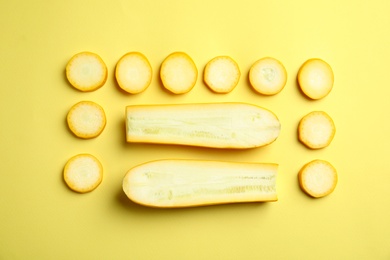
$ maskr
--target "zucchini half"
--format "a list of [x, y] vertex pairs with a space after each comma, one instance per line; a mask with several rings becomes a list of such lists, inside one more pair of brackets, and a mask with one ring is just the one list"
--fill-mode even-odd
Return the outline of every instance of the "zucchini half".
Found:
[[151, 143], [184, 145], [219, 148], [245, 149], [259, 147], [272, 143], [279, 135], [281, 126], [279, 121], [275, 114], [268, 110], [254, 105], [243, 103], [209, 103], [205, 104], [188, 104], [166, 105], [134, 105], [126, 107], [126, 136], [127, 142]]
[[276, 178], [278, 165], [269, 163], [246, 163], [196, 160], [161, 160], [145, 163], [130, 169], [123, 179], [123, 189], [128, 198], [134, 202], [143, 205], [152, 207], [165, 208], [190, 207], [197, 206], [235, 203], [277, 201], [276, 182]]

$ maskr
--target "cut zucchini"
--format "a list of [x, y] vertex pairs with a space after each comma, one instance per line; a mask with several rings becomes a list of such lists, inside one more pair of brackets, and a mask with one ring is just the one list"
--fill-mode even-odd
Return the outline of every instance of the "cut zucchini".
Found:
[[219, 93], [228, 93], [232, 91], [236, 86], [240, 78], [241, 73], [238, 65], [231, 57], [227, 56], [218, 56], [209, 61], [206, 66], [204, 72], [204, 81], [207, 86], [214, 92]]
[[143, 92], [150, 85], [152, 78], [152, 69], [150, 64], [147, 58], [142, 54], [138, 52], [131, 52], [124, 55], [117, 63], [115, 73], [116, 79], [120, 88], [127, 92], [131, 94], [137, 94]]
[[63, 174], [64, 180], [68, 187], [72, 190], [80, 193], [84, 193], [92, 191], [98, 187], [102, 181], [103, 175], [103, 168], [100, 162], [97, 158], [90, 154], [79, 154], [69, 159], [64, 168]]
[[300, 122], [298, 128], [298, 137], [301, 142], [302, 143], [309, 148], [314, 149], [320, 149], [325, 147], [329, 145], [333, 139], [335, 134], [336, 130], [334, 123], [332, 119], [326, 112], [322, 111], [313, 111], [303, 117]]
[[275, 59], [270, 57], [266, 57], [259, 60], [254, 63], [251, 68], [249, 72], [249, 80], [251, 85], [256, 92], [260, 94], [267, 95], [274, 95], [280, 92], [284, 87], [287, 81], [287, 73], [285, 68], [281, 62]]
[[224, 148], [243, 149], [263, 146], [272, 143], [278, 137], [280, 130], [280, 123], [275, 114], [268, 110], [257, 106], [244, 103], [210, 103], [208, 104], [189, 104], [167, 105], [135, 105], [126, 107], [126, 136], [127, 142], [133, 142], [186, 145], [219, 148]]
[[329, 64], [322, 60], [317, 58], [313, 58], [306, 61], [301, 67], [298, 73], [298, 82], [301, 89], [304, 94], [311, 99], [316, 100], [320, 99], [328, 95], [333, 88], [334, 78], [333, 70]]
[[101, 106], [94, 102], [90, 101], [82, 101], [72, 106], [67, 115], [67, 121], [69, 128], [75, 136], [80, 138], [87, 139], [94, 138], [100, 135], [104, 129], [106, 125], [106, 116], [104, 110]]
[[276, 182], [278, 164], [246, 163], [211, 161], [183, 160], [160, 160], [143, 164], [130, 169], [125, 176], [123, 180], [123, 189], [128, 198], [136, 203], [147, 206], [165, 208], [186, 207], [221, 204], [249, 202], [258, 202], [277, 201]]
[[162, 63], [160, 71], [160, 76], [163, 86], [169, 91], [175, 94], [183, 94], [188, 92], [194, 87], [197, 80], [198, 72], [197, 68], [195, 64], [189, 55], [183, 52], [174, 52], [167, 57]]
[[336, 169], [327, 161], [317, 159], [310, 162], [303, 166], [298, 175], [299, 183], [302, 190], [307, 194], [312, 197], [316, 198], [320, 198], [328, 195], [333, 192], [337, 184], [338, 178]]
[[68, 80], [73, 87], [83, 92], [88, 92], [93, 91], [103, 86], [107, 79], [107, 68], [104, 62], [99, 55], [89, 52], [82, 52], [73, 56], [69, 61], [66, 67], [66, 75]]

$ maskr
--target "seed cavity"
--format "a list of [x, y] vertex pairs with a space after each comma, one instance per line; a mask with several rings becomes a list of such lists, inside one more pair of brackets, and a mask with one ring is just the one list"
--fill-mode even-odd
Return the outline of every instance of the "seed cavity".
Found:
[[272, 68], [263, 68], [261, 71], [264, 77], [268, 82], [269, 80], [269, 82], [274, 80], [276, 76], [275, 70]]

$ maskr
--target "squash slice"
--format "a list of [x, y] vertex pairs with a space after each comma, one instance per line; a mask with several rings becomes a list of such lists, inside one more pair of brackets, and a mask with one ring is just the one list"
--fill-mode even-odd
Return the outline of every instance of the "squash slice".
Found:
[[313, 111], [303, 117], [300, 122], [298, 128], [298, 137], [301, 143], [307, 147], [311, 149], [319, 149], [327, 147], [332, 141], [334, 137], [336, 130], [335, 125], [332, 119], [326, 112], [322, 111]]
[[256, 92], [260, 94], [267, 95], [274, 95], [280, 92], [285, 87], [287, 80], [287, 72], [285, 68], [281, 62], [271, 57], [265, 57], [255, 62], [250, 69], [249, 74], [249, 80], [251, 85]]
[[83, 92], [88, 92], [93, 91], [98, 89], [104, 85], [107, 79], [107, 69], [106, 65], [100, 56], [94, 53], [90, 52], [82, 52], [73, 56], [69, 61], [66, 67], [66, 76], [70, 84], [76, 89]]
[[244, 103], [210, 103], [206, 104], [189, 104], [167, 105], [139, 105], [127, 106], [126, 111], [126, 136], [127, 142], [151, 143], [185, 145], [218, 148], [223, 148], [242, 149], [259, 147], [272, 143], [278, 137], [280, 130], [280, 123], [275, 114], [268, 110], [257, 106]]
[[174, 52], [167, 56], [162, 63], [160, 70], [160, 77], [163, 85], [166, 89], [172, 93], [177, 94], [184, 94], [190, 91], [195, 85], [197, 80], [198, 72], [197, 68], [194, 62], [191, 57], [187, 54], [183, 52]]
[[231, 57], [227, 56], [218, 56], [209, 61], [206, 66], [204, 72], [204, 82], [213, 92], [218, 93], [229, 93], [235, 88], [239, 81], [241, 74], [238, 64]]
[[334, 80], [334, 76], [333, 71], [330, 65], [321, 59], [315, 58], [308, 60], [303, 64], [299, 70], [297, 78], [300, 88], [305, 95], [311, 99], [316, 100], [321, 99], [328, 95], [333, 88]]
[[142, 92], [148, 88], [151, 82], [152, 78], [152, 68], [148, 60], [142, 53], [136, 52], [129, 52], [120, 58], [116, 66], [115, 72], [115, 76], [119, 87], [128, 93], [133, 94], [137, 94]]
[[128, 198], [134, 202], [145, 206], [165, 208], [187, 207], [209, 205], [248, 202], [256, 202], [277, 201], [276, 183], [276, 179], [278, 164], [225, 162], [219, 161], [183, 160], [160, 160], [139, 165], [129, 170], [123, 180], [123, 189]]
[[94, 138], [100, 135], [104, 129], [106, 125], [106, 116], [103, 108], [98, 104], [94, 102], [90, 101], [82, 101], [72, 106], [67, 115], [67, 121], [69, 128], [74, 135], [80, 138], [87, 139]]
[[82, 193], [86, 193], [92, 191], [98, 187], [102, 181], [103, 175], [103, 168], [101, 163], [97, 158], [90, 154], [79, 154], [69, 159], [64, 168], [63, 175], [64, 180], [68, 187], [72, 190], [76, 192]]
[[310, 162], [303, 166], [298, 175], [298, 178], [301, 189], [308, 195], [315, 198], [320, 198], [328, 195], [333, 192], [337, 184], [338, 179], [336, 170], [328, 161], [316, 159]]

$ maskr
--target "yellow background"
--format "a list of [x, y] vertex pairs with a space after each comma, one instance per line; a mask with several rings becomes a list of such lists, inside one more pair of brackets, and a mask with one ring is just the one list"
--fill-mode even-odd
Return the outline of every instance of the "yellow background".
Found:
[[[0, 2], [1, 39], [0, 44], [0, 136], [1, 152], [0, 175], [0, 259], [390, 259], [390, 125], [389, 121], [390, 103], [389, 67], [390, 55], [390, 0], [356, 1], [322, 0], [318, 1], [244, 0], [239, 1], [127, 0], [94, 1], [90, 0], [44, 1], [15, 0]], [[146, 161], [165, 158], [214, 159], [218, 160], [279, 163], [278, 188], [279, 201], [274, 203], [225, 205], [171, 210], [148, 208], [136, 205], [127, 199], [121, 189], [122, 177], [131, 167]], [[124, 107], [131, 104], [152, 104], [238, 101], [256, 104], [274, 111], [281, 121], [282, 131], [277, 141], [266, 147], [242, 151], [232, 151], [159, 145], [125, 144]], [[66, 80], [64, 70], [70, 56], [83, 50], [98, 53], [106, 63], [109, 71], [108, 81], [101, 89], [90, 93], [82, 93], [72, 88]], [[196, 63], [199, 73], [197, 84], [191, 92], [183, 95], [172, 95], [162, 89], [158, 74], [160, 64], [167, 55], [175, 51], [186, 51]], [[62, 170], [67, 160], [74, 155], [83, 152], [91, 153], [101, 160], [104, 168], [104, 180], [96, 190], [87, 194], [77, 194], [68, 189], [62, 179]], [[141, 51], [149, 60], [154, 70], [152, 84], [144, 93], [129, 96], [118, 89], [114, 76], [115, 63], [128, 51]], [[68, 130], [65, 119], [68, 109], [81, 99], [98, 102], [106, 110], [107, 126], [101, 136], [92, 140], [77, 139]], [[316, 101], [307, 100], [299, 91], [296, 82], [297, 71], [304, 61], [314, 57], [322, 58], [333, 67], [335, 75], [334, 89], [326, 98]], [[334, 192], [325, 198], [314, 200], [305, 195], [298, 186], [297, 173], [304, 164], [316, 158], [329, 160], [338, 170], [339, 182]], [[258, 95], [249, 87], [247, 77], [249, 68], [256, 60], [266, 56], [276, 57], [285, 65], [288, 73], [288, 83], [280, 94], [270, 97]], [[334, 120], [338, 130], [330, 147], [315, 151], [307, 149], [297, 141], [296, 129], [300, 118], [313, 110], [325, 110]], [[213, 94], [202, 82], [203, 68], [208, 61], [217, 55], [229, 55], [239, 63], [242, 75], [237, 87], [229, 94]]]

